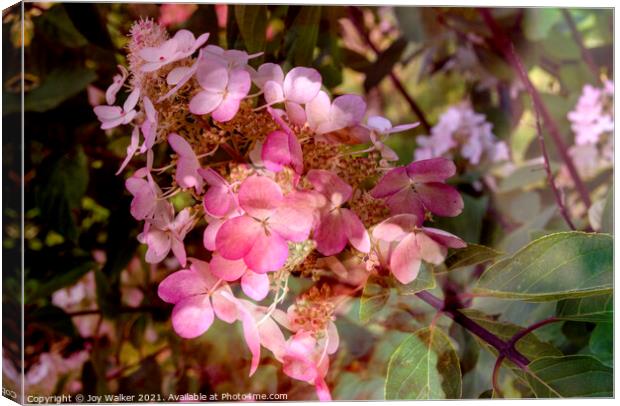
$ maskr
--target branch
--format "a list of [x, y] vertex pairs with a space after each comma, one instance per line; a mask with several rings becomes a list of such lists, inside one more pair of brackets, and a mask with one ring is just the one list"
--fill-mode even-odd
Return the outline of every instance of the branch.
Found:
[[600, 81], [599, 69], [594, 61], [592, 55], [589, 50], [585, 47], [582, 36], [578, 30], [574, 21], [570, 13], [567, 9], [561, 9], [562, 13], [569, 27], [574, 40], [577, 44], [581, 50], [581, 54], [588, 67], [591, 71], [597, 80]]
[[[389, 74], [391, 81], [396, 88], [406, 100], [410, 107], [415, 113], [426, 132], [430, 133], [431, 126], [430, 125], [421, 109], [405, 88], [400, 79], [392, 69]], [[381, 52], [372, 41], [368, 33], [365, 29], [362, 19], [359, 18], [361, 13], [357, 7], [353, 6], [348, 6], [349, 18], [362, 38], [375, 54], [378, 58]]]
[[424, 301], [439, 311], [443, 313], [493, 347], [498, 351], [499, 356], [510, 360], [517, 366], [523, 370], [527, 370], [527, 366], [530, 361], [516, 349], [512, 343], [504, 341], [456, 309], [452, 308], [446, 308], [443, 301], [427, 291], [417, 292], [416, 296]]
[[501, 51], [508, 63], [513, 67], [527, 91], [530, 95], [535, 106], [542, 116], [547, 127], [549, 133], [553, 140], [582, 200], [587, 208], [591, 207], [591, 202], [589, 194], [577, 171], [560, 132], [559, 128], [549, 112], [539, 93], [532, 83], [525, 69], [519, 56], [515, 50], [514, 45], [494, 19], [489, 9], [481, 8], [479, 11], [492, 34], [493, 40], [497, 49]]
[[534, 104], [534, 108], [536, 119], [537, 136], [540, 146], [543, 158], [544, 158], [544, 165], [547, 175], [548, 182], [553, 192], [557, 204], [563, 218], [571, 230], [577, 230], [571, 220], [569, 215], [563, 202], [560, 193], [555, 184], [553, 175], [550, 166], [549, 159], [545, 144], [540, 121], [540, 115], [538, 110]]
[[550, 317], [548, 318], [533, 324], [530, 326], [522, 330], [517, 333], [509, 340], [509, 344], [514, 346], [517, 342], [528, 334], [539, 328], [552, 323], [557, 322], [562, 320], [555, 317]]

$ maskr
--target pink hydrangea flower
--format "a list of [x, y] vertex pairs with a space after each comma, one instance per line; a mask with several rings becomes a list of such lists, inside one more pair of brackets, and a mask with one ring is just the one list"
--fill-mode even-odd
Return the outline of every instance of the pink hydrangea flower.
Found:
[[421, 220], [412, 214], [400, 214], [384, 220], [373, 229], [373, 237], [387, 244], [387, 252], [382, 252], [391, 271], [399, 282], [407, 284], [416, 279], [423, 261], [437, 265], [443, 262], [447, 253], [447, 248], [462, 248], [466, 246], [465, 242], [456, 236], [438, 229], [419, 226]]
[[190, 268], [178, 271], [167, 276], [158, 286], [158, 296], [166, 302], [174, 304], [172, 315], [172, 324], [175, 331], [183, 338], [194, 338], [200, 336], [209, 329], [214, 320], [214, 315], [223, 320], [230, 323], [236, 319], [235, 308], [231, 309], [228, 297], [222, 296], [222, 292], [227, 292], [231, 291], [226, 283], [218, 282], [217, 278], [211, 273], [208, 263], [192, 258]]
[[307, 178], [317, 191], [325, 197], [327, 203], [320, 209], [320, 217], [314, 233], [314, 238], [317, 244], [317, 251], [326, 256], [334, 255], [342, 251], [348, 243], [361, 252], [367, 253], [370, 249], [370, 242], [368, 234], [363, 224], [357, 215], [349, 209], [341, 207], [352, 197], [352, 188], [332, 172], [325, 170], [309, 170]]
[[182, 23], [188, 20], [191, 16], [197, 9], [197, 5], [193, 4], [162, 4], [160, 7], [160, 13], [158, 23], [163, 26], [167, 26]]
[[116, 173], [116, 175], [120, 174], [123, 170], [128, 164], [131, 160], [139, 148], [139, 137], [140, 131], [138, 127], [134, 126], [130, 140], [130, 144], [128, 146], [126, 150], [127, 155]]
[[156, 205], [153, 218], [146, 221], [143, 231], [138, 237], [139, 242], [149, 245], [144, 259], [149, 263], [158, 263], [165, 259], [171, 250], [176, 258], [182, 266], [185, 266], [186, 260], [186, 254], [183, 241], [186, 235], [193, 226], [193, 220], [190, 213], [190, 209], [186, 208], [179, 212], [175, 218], [173, 205], [164, 200], [159, 200]]
[[142, 72], [151, 72], [159, 69], [168, 64], [190, 56], [208, 41], [209, 33], [202, 34], [196, 39], [194, 34], [187, 30], [179, 30], [174, 37], [164, 42], [160, 45], [156, 47], [145, 47], [138, 52], [139, 56], [146, 62], [140, 68]]
[[306, 113], [301, 105], [307, 103], [313, 99], [318, 94], [322, 83], [320, 73], [314, 69], [302, 67], [295, 67], [284, 76], [281, 66], [271, 63], [260, 65], [254, 80], [258, 86], [262, 88], [266, 102], [270, 105], [278, 103], [284, 103], [287, 114], [290, 120], [297, 125], [303, 125], [306, 121]]
[[251, 85], [250, 74], [245, 70], [241, 68], [230, 69], [222, 60], [214, 58], [203, 58], [198, 65], [196, 72], [197, 79], [203, 90], [190, 100], [189, 109], [193, 114], [202, 115], [211, 113], [213, 119], [223, 122], [228, 121], [235, 116], [239, 108], [241, 100], [248, 95]]
[[400, 125], [394, 127], [388, 119], [380, 116], [372, 116], [367, 119], [366, 129], [367, 127], [370, 131], [370, 140], [373, 145], [373, 149], [381, 153], [382, 158], [387, 161], [397, 161], [399, 158], [395, 151], [394, 151], [383, 142], [388, 136], [394, 133], [402, 132], [417, 127], [420, 123], [415, 123]]
[[158, 114], [151, 100], [145, 95], [142, 100], [144, 108], [145, 118], [143, 122], [140, 127], [144, 138], [144, 141], [139, 151], [143, 153], [152, 148], [156, 139], [157, 132], [158, 118]]
[[383, 176], [377, 184], [370, 192], [373, 197], [385, 199], [393, 214], [406, 213], [414, 214], [420, 221], [424, 220], [426, 210], [440, 216], [447, 216], [452, 217], [460, 214], [464, 206], [461, 194], [452, 186], [445, 184], [445, 180], [455, 174], [456, 170], [454, 163], [446, 158], [434, 158], [415, 162], [406, 166], [393, 169]]
[[135, 88], [130, 94], [126, 100], [122, 108], [118, 106], [113, 106], [103, 105], [95, 107], [94, 111], [97, 117], [102, 124], [100, 128], [105, 130], [114, 128], [120, 125], [124, 125], [130, 123], [135, 117], [137, 113], [135, 109], [140, 95], [140, 88]]
[[254, 272], [248, 268], [243, 260], [227, 260], [215, 252], [210, 263], [211, 269], [214, 274], [225, 281], [230, 282], [241, 279], [241, 287], [244, 293], [249, 297], [257, 301], [263, 300], [268, 295], [270, 283], [267, 274]]
[[225, 259], [234, 260], [243, 259], [246, 265], [255, 272], [262, 273], [278, 270], [284, 265], [288, 256], [288, 246], [287, 241], [301, 242], [307, 239], [312, 223], [312, 215], [303, 207], [292, 205], [290, 200], [283, 195], [279, 185], [267, 177], [255, 175], [246, 179], [239, 188], [238, 197], [240, 207], [245, 211], [243, 215], [229, 219], [220, 228], [216, 237], [216, 249]]
[[361, 96], [349, 94], [337, 97], [331, 102], [329, 96], [323, 91], [319, 91], [313, 99], [305, 105], [305, 109], [308, 125], [314, 132], [321, 136], [325, 136], [329, 141], [331, 133], [346, 129], [350, 132], [349, 137], [353, 138], [346, 143], [361, 143], [369, 141], [369, 131], [360, 124], [366, 111], [366, 104]]
[[159, 188], [150, 175], [150, 174], [146, 168], [142, 168], [135, 172], [133, 176], [127, 179], [125, 183], [126, 188], [133, 196], [133, 197], [130, 207], [130, 212], [133, 217], [138, 220], [153, 218], [157, 204], [157, 200], [161, 192]]
[[120, 69], [120, 74], [115, 75], [113, 78], [113, 82], [107, 89], [105, 93], [105, 98], [108, 105], [113, 105], [115, 102], [117, 93], [118, 93], [124, 84], [128, 76], [128, 72], [126, 68], [122, 65], [118, 65], [119, 71]]
[[237, 198], [231, 186], [224, 178], [211, 168], [199, 168], [198, 172], [209, 186], [203, 197], [203, 205], [206, 213], [211, 216], [218, 218], [222, 218], [230, 214], [238, 208]]
[[190, 145], [184, 138], [172, 132], [168, 137], [168, 141], [171, 146], [178, 156], [176, 175], [176, 181], [179, 186], [183, 188], [195, 188], [197, 194], [201, 194], [203, 189], [203, 177], [199, 174], [199, 170], [201, 167], [197, 157]]
[[217, 59], [225, 63], [230, 71], [231, 70], [239, 68], [245, 70], [249, 73], [254, 73], [254, 71], [248, 64], [249, 60], [262, 55], [262, 52], [256, 53], [251, 55], [244, 51], [235, 49], [226, 50], [216, 45], [209, 45], [204, 49], [206, 57]]

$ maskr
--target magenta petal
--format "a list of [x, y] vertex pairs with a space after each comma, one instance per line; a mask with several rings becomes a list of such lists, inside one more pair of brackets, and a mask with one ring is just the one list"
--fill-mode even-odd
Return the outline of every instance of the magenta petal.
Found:
[[238, 194], [238, 200], [241, 207], [251, 216], [261, 219], [265, 219], [272, 215], [275, 209], [281, 205], [283, 198], [282, 192], [279, 185], [272, 180], [264, 176], [255, 175], [246, 179], [240, 186]]
[[467, 246], [467, 245], [463, 240], [456, 236], [452, 234], [445, 231], [434, 228], [424, 227], [424, 231], [428, 236], [442, 245], [451, 248], [463, 248]]
[[200, 295], [187, 297], [177, 303], [172, 312], [172, 324], [174, 329], [178, 335], [184, 338], [194, 338], [199, 336], [208, 330], [214, 319], [214, 315], [209, 296], [205, 295]]
[[416, 184], [416, 190], [420, 199], [421, 199], [427, 209], [433, 213], [440, 216], [454, 217], [458, 215], [462, 212], [464, 205], [463, 199], [457, 189], [444, 183], [431, 183]]
[[345, 248], [348, 239], [339, 209], [322, 216], [319, 224], [314, 233], [314, 238], [317, 244], [317, 250], [322, 254], [326, 256], [334, 255], [340, 253]]
[[243, 258], [252, 248], [255, 244], [256, 239], [262, 234], [264, 234], [261, 224], [248, 216], [244, 215], [227, 220], [221, 227], [217, 233], [216, 240], [216, 248], [225, 259], [235, 260]]
[[266, 168], [274, 172], [278, 172], [282, 170], [284, 166], [291, 163], [291, 153], [289, 147], [289, 136], [285, 132], [276, 130], [268, 134], [263, 144], [261, 155], [261, 158]]
[[235, 198], [234, 196], [227, 187], [215, 186], [211, 186], [203, 196], [203, 205], [206, 213], [215, 217], [223, 217], [232, 211], [235, 207]]
[[365, 253], [370, 252], [370, 239], [367, 231], [363, 223], [355, 213], [348, 209], [339, 209], [342, 217], [342, 222], [348, 239], [351, 245], [359, 251]]
[[257, 301], [261, 301], [266, 297], [269, 292], [269, 277], [265, 274], [256, 273], [251, 271], [247, 271], [242, 277], [241, 282], [241, 286], [244, 293], [249, 297]]
[[330, 391], [323, 377], [319, 376], [317, 376], [314, 382], [318, 399], [322, 402], [327, 401], [332, 401], [332, 399]]
[[189, 270], [180, 270], [169, 275], [158, 285], [158, 295], [163, 301], [174, 304], [189, 296], [194, 296], [207, 293], [209, 287], [203, 277], [196, 272]]
[[313, 224], [313, 219], [312, 212], [307, 209], [286, 205], [279, 208], [276, 211], [269, 220], [269, 227], [287, 241], [300, 242], [304, 241], [307, 239]]
[[420, 252], [415, 233], [410, 233], [399, 243], [392, 253], [390, 260], [390, 268], [397, 280], [404, 284], [407, 284], [415, 280], [419, 272], [421, 264]]
[[438, 157], [414, 162], [406, 166], [407, 173], [413, 182], [419, 183], [434, 182], [442, 182], [456, 173], [456, 168], [454, 162], [446, 158]]
[[218, 277], [226, 281], [234, 281], [240, 278], [247, 271], [247, 267], [242, 259], [236, 260], [228, 260], [224, 258], [216, 253], [213, 256], [210, 262], [210, 268], [213, 274]]
[[425, 218], [425, 208], [417, 193], [408, 187], [387, 198], [386, 203], [390, 209], [391, 213], [395, 214], [407, 213], [414, 214], [418, 219], [421, 225]]
[[393, 169], [383, 176], [376, 185], [370, 192], [371, 196], [375, 198], [385, 198], [394, 194], [401, 190], [410, 186], [411, 182], [409, 178], [405, 167], [400, 167]]
[[215, 186], [228, 187], [228, 183], [218, 172], [211, 168], [202, 168], [197, 171], [210, 186]]
[[404, 238], [408, 233], [412, 232], [415, 227], [421, 224], [416, 216], [412, 214], [398, 214], [387, 219], [375, 226], [373, 233], [373, 238], [389, 242], [394, 241], [398, 241]]
[[240, 99], [235, 98], [229, 95], [223, 99], [220, 105], [213, 111], [212, 116], [213, 119], [220, 122], [225, 122], [231, 120], [236, 114], [239, 108], [240, 104]]
[[288, 257], [288, 243], [276, 233], [272, 233], [268, 236], [262, 230], [256, 239], [252, 248], [243, 258], [248, 268], [258, 273], [263, 273], [275, 271], [281, 268], [285, 263]]

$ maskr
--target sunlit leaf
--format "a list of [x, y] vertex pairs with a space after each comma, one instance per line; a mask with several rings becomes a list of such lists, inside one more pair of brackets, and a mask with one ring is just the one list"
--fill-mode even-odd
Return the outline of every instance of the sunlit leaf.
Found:
[[464, 267], [475, 265], [494, 260], [503, 255], [503, 253], [492, 248], [476, 244], [468, 244], [466, 248], [452, 250], [445, 260], [444, 264], [448, 271], [450, 271]]
[[477, 294], [512, 299], [521, 299], [541, 301], [594, 295], [611, 291], [613, 284], [613, 239], [610, 235], [578, 232], [563, 232], [542, 237], [523, 248], [513, 255], [489, 267], [479, 280], [474, 290]]

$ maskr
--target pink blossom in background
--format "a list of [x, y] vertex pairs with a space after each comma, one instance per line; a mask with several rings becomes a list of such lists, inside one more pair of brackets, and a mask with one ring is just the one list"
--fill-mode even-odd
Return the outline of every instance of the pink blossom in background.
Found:
[[434, 158], [414, 162], [406, 166], [393, 169], [381, 178], [377, 184], [370, 192], [373, 197], [383, 199], [390, 208], [393, 214], [408, 213], [414, 214], [419, 221], [424, 221], [427, 210], [436, 215], [452, 217], [459, 215], [464, 207], [463, 200], [456, 188], [445, 183], [446, 179], [455, 175], [456, 168], [453, 162], [444, 158]]
[[195, 4], [178, 4], [172, 3], [170, 4], [162, 4], [160, 7], [160, 16], [157, 22], [163, 26], [167, 26], [184, 23], [188, 20], [197, 9], [199, 7]]
[[467, 245], [458, 237], [438, 229], [419, 226], [421, 220], [412, 214], [400, 214], [387, 219], [375, 227], [373, 231], [373, 238], [390, 244], [386, 252], [382, 253], [396, 279], [405, 285], [416, 279], [423, 261], [437, 265], [443, 262], [447, 253], [447, 248], [463, 248]]

